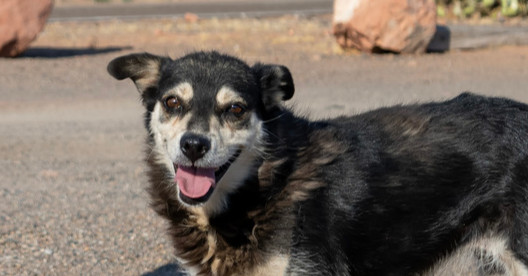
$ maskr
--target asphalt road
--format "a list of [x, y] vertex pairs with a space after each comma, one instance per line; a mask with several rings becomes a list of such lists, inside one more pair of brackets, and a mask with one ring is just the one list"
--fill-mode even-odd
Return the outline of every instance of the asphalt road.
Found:
[[167, 17], [182, 17], [187, 13], [193, 13], [197, 15], [201, 18], [207, 18], [216, 17], [220, 18], [231, 17], [248, 17], [275, 16], [287, 14], [299, 14], [306, 15], [332, 13], [333, 0], [290, 0], [286, 1], [276, 0], [270, 0], [268, 1], [246, 1], [224, 2], [220, 1], [204, 2], [179, 2], [163, 4], [129, 4], [107, 5], [103, 4], [95, 6], [68, 6], [56, 7], [53, 11], [50, 17], [50, 21], [65, 21], [94, 20], [123, 19], [160, 18]]
[[106, 74], [105, 67], [112, 58], [132, 52], [146, 51], [176, 57], [195, 49], [216, 49], [237, 55], [252, 63], [256, 61], [284, 64], [290, 68], [296, 85], [296, 92], [290, 104], [300, 114], [313, 118], [323, 118], [345, 114], [350, 115], [387, 105], [443, 100], [469, 90], [480, 94], [507, 97], [528, 103], [528, 46], [509, 46], [417, 56], [397, 55], [370, 55], [347, 53], [333, 49], [333, 40], [328, 33], [328, 22], [288, 17], [284, 19], [205, 21], [193, 25], [178, 21], [149, 21], [106, 23], [92, 22], [50, 25], [35, 44], [36, 48], [24, 57], [0, 60], [0, 275], [169, 275], [174, 271], [172, 249], [165, 233], [166, 224], [149, 209], [146, 195], [143, 156], [145, 131], [142, 122], [143, 110], [136, 90], [130, 81], [116, 81]]

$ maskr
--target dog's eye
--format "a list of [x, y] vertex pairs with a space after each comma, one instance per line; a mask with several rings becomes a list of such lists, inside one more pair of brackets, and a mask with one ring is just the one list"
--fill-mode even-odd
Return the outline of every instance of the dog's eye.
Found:
[[227, 111], [231, 114], [237, 117], [237, 118], [242, 116], [244, 114], [245, 110], [246, 109], [242, 106], [238, 104], [234, 104], [230, 106], [230, 107]]
[[181, 104], [180, 102], [176, 97], [172, 96], [170, 97], [169, 97], [165, 100], [165, 104], [167, 108], [171, 110], [175, 110], [181, 108]]

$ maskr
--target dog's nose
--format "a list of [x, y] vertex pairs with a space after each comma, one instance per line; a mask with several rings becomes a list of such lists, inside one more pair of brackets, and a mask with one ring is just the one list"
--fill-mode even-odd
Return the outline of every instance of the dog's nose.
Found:
[[202, 136], [194, 134], [184, 134], [180, 141], [180, 145], [181, 149], [185, 156], [187, 156], [193, 163], [204, 156], [210, 148], [210, 141], [206, 138]]

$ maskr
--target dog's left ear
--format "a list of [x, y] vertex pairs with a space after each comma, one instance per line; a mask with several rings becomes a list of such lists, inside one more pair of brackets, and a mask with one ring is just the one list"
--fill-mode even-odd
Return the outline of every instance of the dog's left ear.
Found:
[[262, 100], [266, 108], [267, 109], [278, 106], [280, 106], [281, 102], [291, 99], [294, 93], [294, 83], [290, 72], [287, 67], [280, 65], [270, 65], [258, 63], [252, 67], [252, 69], [258, 80], [260, 85]]

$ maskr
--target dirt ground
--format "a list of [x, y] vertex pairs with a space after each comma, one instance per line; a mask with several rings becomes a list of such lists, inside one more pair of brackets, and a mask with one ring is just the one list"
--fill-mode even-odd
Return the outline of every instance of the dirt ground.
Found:
[[137, 92], [130, 81], [116, 81], [107, 75], [105, 67], [112, 58], [132, 52], [145, 51], [177, 57], [194, 50], [215, 49], [236, 55], [251, 63], [258, 61], [284, 64], [291, 69], [296, 85], [296, 94], [291, 104], [301, 113], [312, 118], [321, 118], [343, 114], [353, 114], [381, 106], [447, 99], [467, 90], [487, 95], [506, 96], [528, 103], [528, 46], [507, 46], [489, 49], [417, 56], [371, 55], [340, 51], [336, 46], [330, 33], [329, 15], [308, 18], [287, 16], [279, 18], [251, 19], [200, 20], [194, 23], [183, 20], [158, 20], [69, 23], [56, 22], [49, 25], [25, 56], [0, 61], [0, 275], [162, 275], [173, 267], [165, 265], [174, 261], [171, 248], [164, 232], [165, 223], [148, 208], [148, 199], [143, 189], [145, 184], [144, 167], [142, 163], [145, 132], [142, 125], [142, 109]]

